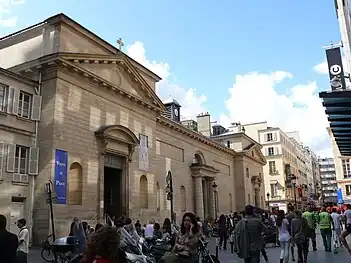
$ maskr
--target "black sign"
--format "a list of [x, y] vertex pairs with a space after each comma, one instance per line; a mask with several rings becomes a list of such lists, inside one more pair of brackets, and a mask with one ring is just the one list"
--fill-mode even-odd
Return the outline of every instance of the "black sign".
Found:
[[336, 90], [341, 90], [346, 89], [346, 85], [344, 76], [344, 72], [342, 62], [340, 47], [336, 47], [336, 48], [327, 49], [326, 52], [327, 61], [331, 87], [333, 91]]
[[285, 164], [285, 168], [286, 180], [286, 186], [287, 188], [291, 188], [292, 186], [292, 179], [291, 168], [290, 164]]

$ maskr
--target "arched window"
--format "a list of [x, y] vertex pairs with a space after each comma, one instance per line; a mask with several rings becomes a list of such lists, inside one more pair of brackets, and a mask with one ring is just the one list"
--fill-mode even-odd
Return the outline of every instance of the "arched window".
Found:
[[148, 207], [148, 181], [145, 175], [142, 175], [140, 178], [140, 189], [139, 195], [141, 208], [147, 209]]
[[160, 211], [161, 205], [161, 190], [158, 182], [156, 182], [156, 210], [159, 211]]
[[229, 210], [231, 214], [233, 210], [232, 203], [232, 195], [233, 194], [229, 193]]
[[184, 186], [182, 185], [180, 188], [180, 204], [181, 212], [185, 212], [186, 210], [186, 191]]
[[69, 170], [68, 183], [68, 204], [71, 205], [82, 205], [83, 182], [82, 166], [79, 163], [76, 162], [72, 163]]

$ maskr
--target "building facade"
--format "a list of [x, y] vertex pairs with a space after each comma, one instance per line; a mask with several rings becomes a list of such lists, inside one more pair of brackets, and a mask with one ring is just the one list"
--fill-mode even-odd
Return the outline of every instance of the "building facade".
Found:
[[[84, 220], [102, 221], [106, 214], [112, 217], [123, 215], [146, 223], [149, 219], [163, 220], [173, 210], [175, 220], [179, 222], [184, 212], [193, 211], [201, 218], [214, 218], [219, 213], [228, 213], [242, 209], [242, 201], [245, 197], [236, 195], [236, 166], [245, 167], [241, 162], [252, 162], [259, 167], [257, 160], [264, 161], [255, 147], [239, 153], [230, 147], [225, 146], [198, 132], [183, 126], [180, 121], [181, 105], [174, 101], [163, 104], [155, 93], [156, 84], [161, 78], [62, 13], [27, 29], [5, 37], [0, 42], [0, 66], [7, 69], [8, 74], [17, 73], [17, 80], [23, 76], [35, 80], [29, 86], [39, 83], [40, 104], [33, 96], [31, 112], [41, 108], [40, 116], [31, 113], [32, 120], [27, 120], [14, 116], [17, 124], [32, 128], [25, 137], [11, 133], [10, 140], [27, 147], [28, 167], [33, 169], [22, 174], [35, 175], [33, 183], [22, 183], [19, 187], [9, 180], [6, 188], [17, 196], [17, 188], [31, 189], [32, 203], [25, 217], [30, 219], [34, 242], [42, 240], [50, 233], [50, 220], [45, 186], [50, 180], [56, 196], [54, 207], [56, 231], [57, 236], [66, 235], [73, 217], [77, 216]], [[11, 218], [11, 194], [7, 202], [1, 203], [0, 212]], [[32, 143], [34, 121], [37, 133], [35, 147]], [[260, 167], [248, 174], [253, 177], [259, 175]], [[37, 171], [33, 168], [36, 164], [38, 151], [40, 155]], [[37, 94], [27, 86], [25, 92]], [[30, 141], [14, 140], [16, 136]], [[12, 145], [6, 149], [12, 153], [14, 149]], [[170, 196], [174, 202], [171, 208]], [[198, 130], [204, 129], [200, 124]]]
[[319, 158], [319, 165], [321, 180], [322, 202], [330, 202], [337, 203], [337, 184], [334, 160], [333, 158]]
[[[0, 209], [0, 214], [5, 214], [9, 216], [9, 227], [12, 232], [18, 232], [16, 222], [20, 217], [31, 218], [31, 214], [33, 210], [34, 192], [34, 182], [35, 178], [38, 174], [38, 161], [39, 155], [37, 143], [37, 129], [40, 118], [40, 112], [41, 98], [38, 94], [38, 83], [36, 82], [0, 68]], [[28, 220], [28, 227], [33, 224], [32, 220]]]
[[[237, 127], [233, 127], [226, 129], [219, 125], [214, 125], [211, 139], [227, 147], [235, 150], [238, 156], [235, 159], [235, 163], [234, 167], [236, 190], [235, 192], [236, 200], [242, 200], [243, 195], [245, 198], [245, 202], [238, 203], [237, 206], [238, 211], [243, 211], [245, 206], [249, 204], [263, 209], [267, 208], [265, 201], [265, 188], [263, 172], [263, 168], [266, 164], [266, 160], [261, 151], [262, 147], [259, 143], [255, 141]], [[198, 120], [202, 118], [202, 115], [198, 116]], [[223, 132], [217, 132], [218, 130]]]
[[[315, 183], [308, 180], [313, 178], [313, 166], [312, 162], [311, 151], [300, 143], [298, 132], [290, 133], [286, 133], [277, 127], [269, 127], [267, 122], [256, 123], [241, 125], [244, 129], [245, 133], [262, 145], [262, 151], [268, 163], [264, 167], [264, 174], [266, 197], [266, 201], [269, 202], [271, 207], [276, 207], [280, 209], [287, 210], [287, 205], [290, 203], [294, 204], [296, 202], [297, 207], [301, 207], [305, 206], [311, 202], [311, 195], [315, 201], [317, 195], [313, 192], [316, 192], [314, 188]], [[291, 183], [290, 177], [296, 177], [295, 183]]]

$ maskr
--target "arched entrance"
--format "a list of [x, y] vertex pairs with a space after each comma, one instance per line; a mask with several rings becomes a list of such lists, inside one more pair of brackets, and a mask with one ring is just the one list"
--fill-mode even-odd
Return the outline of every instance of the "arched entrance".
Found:
[[139, 141], [133, 132], [127, 128], [121, 125], [106, 125], [98, 129], [95, 134], [98, 140], [100, 153], [99, 168], [99, 186], [98, 191], [100, 199], [97, 209], [101, 219], [101, 215], [106, 215], [117, 218], [121, 216], [128, 216], [129, 207], [128, 203], [129, 189], [129, 164], [133, 157], [133, 154], [136, 146], [139, 145]]

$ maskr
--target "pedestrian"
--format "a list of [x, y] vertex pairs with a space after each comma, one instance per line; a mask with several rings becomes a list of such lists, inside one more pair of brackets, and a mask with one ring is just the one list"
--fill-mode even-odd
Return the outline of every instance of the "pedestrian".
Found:
[[198, 258], [197, 251], [198, 247], [199, 239], [202, 235], [198, 227], [197, 221], [195, 215], [192, 213], [185, 213], [183, 217], [179, 233], [178, 234], [175, 245], [172, 251], [161, 258], [159, 262], [162, 263], [194, 263], [198, 262]]
[[220, 239], [219, 244], [219, 249], [221, 249], [223, 245], [223, 248], [225, 251], [227, 248], [227, 232], [228, 234], [227, 226], [227, 222], [226, 218], [224, 214], [221, 214], [218, 222], [219, 228], [219, 235]]
[[77, 249], [79, 253], [82, 253], [84, 250], [86, 239], [86, 235], [82, 224], [78, 217], [75, 217], [71, 225], [71, 233], [77, 240]]
[[94, 233], [98, 231], [104, 227], [101, 223], [97, 223], [95, 227], [95, 229]]
[[124, 256], [120, 249], [120, 242], [121, 238], [118, 232], [117, 228], [107, 226], [102, 228], [98, 231], [92, 234], [87, 243], [86, 249], [83, 258], [79, 263], [121, 263], [125, 262]]
[[319, 223], [321, 235], [323, 240], [323, 244], [326, 252], [331, 252], [331, 245], [332, 233], [332, 229], [334, 229], [333, 222], [331, 215], [327, 212], [325, 206], [324, 208], [323, 206], [322, 211], [319, 215]]
[[[289, 223], [288, 230], [291, 237], [291, 224], [292, 220], [294, 217], [294, 206], [292, 205], [288, 205], [288, 212], [286, 216], [287, 221], [288, 220]], [[294, 246], [295, 246], [294, 242], [291, 242], [291, 257], [293, 262], [295, 261]]]
[[295, 210], [295, 216], [292, 220], [291, 225], [291, 234], [294, 244], [296, 244], [298, 252], [298, 263], [305, 263], [307, 262], [308, 252], [308, 236], [309, 228], [307, 220], [303, 217], [301, 211], [299, 210]]
[[289, 228], [289, 223], [288, 219], [285, 218], [285, 212], [282, 210], [278, 210], [278, 215], [276, 220], [276, 224], [278, 229], [278, 238], [281, 250], [280, 257], [280, 263], [284, 263], [282, 262], [288, 263], [289, 261], [289, 249], [291, 236], [288, 230]]
[[12, 233], [7, 231], [6, 228], [7, 221], [5, 216], [1, 214], [0, 215], [0, 262], [3, 263], [16, 263], [16, 254], [18, 246], [18, 239], [16, 235]]
[[154, 225], [155, 221], [154, 220], [150, 220], [148, 225], [145, 226], [145, 229], [144, 234], [146, 239], [150, 239], [151, 240], [153, 239], [153, 235]]
[[[316, 226], [316, 219], [314, 214], [313, 213], [313, 208], [311, 207], [303, 213], [303, 217], [306, 218], [307, 221], [311, 231], [311, 236], [310, 238], [312, 242], [312, 245], [313, 251], [317, 251], [316, 238], [315, 228]], [[308, 247], [309, 245], [309, 239], [308, 241]]]
[[18, 240], [19, 244], [17, 250], [17, 262], [20, 263], [27, 263], [27, 258], [29, 250], [29, 232], [26, 226], [26, 221], [24, 218], [17, 220], [17, 225], [20, 230], [19, 231], [18, 236]]
[[333, 208], [331, 216], [333, 221], [334, 228], [333, 229], [333, 239], [335, 247], [335, 249], [340, 247], [339, 237], [340, 237], [342, 230], [342, 220], [341, 216], [338, 212], [336, 208]]
[[247, 205], [245, 208], [245, 215], [243, 219], [237, 223], [234, 233], [234, 250], [240, 258], [244, 259], [245, 263], [260, 263], [260, 252], [264, 247], [264, 243], [261, 237], [262, 233], [266, 233], [266, 228], [261, 219], [254, 216], [254, 209], [252, 205]]

